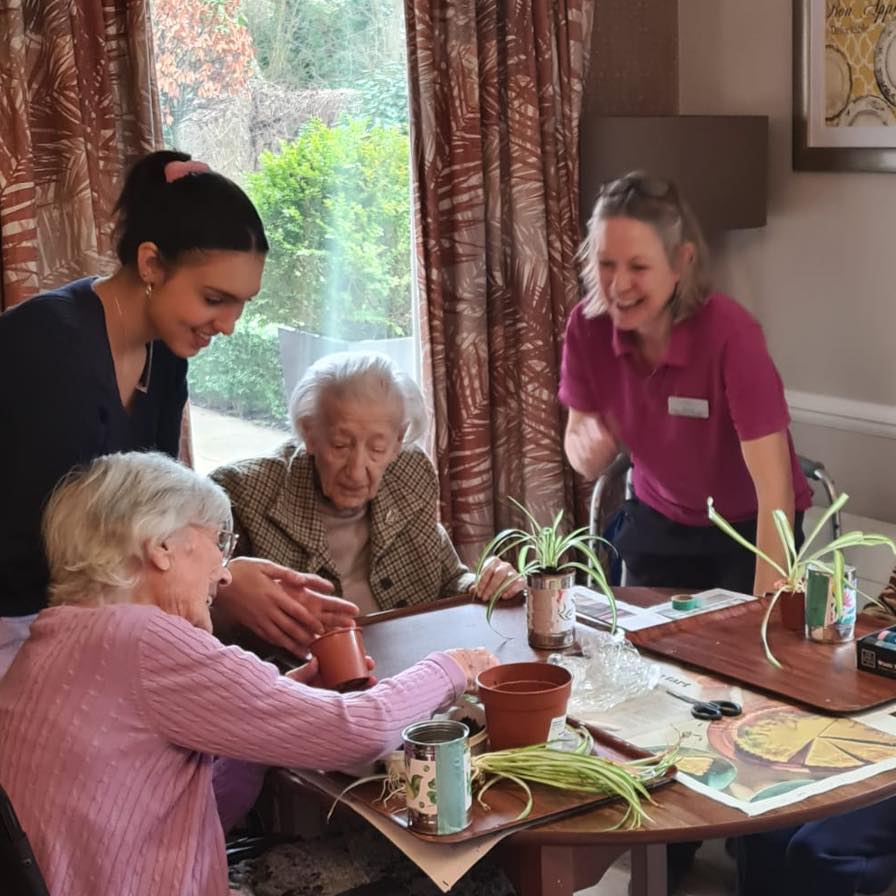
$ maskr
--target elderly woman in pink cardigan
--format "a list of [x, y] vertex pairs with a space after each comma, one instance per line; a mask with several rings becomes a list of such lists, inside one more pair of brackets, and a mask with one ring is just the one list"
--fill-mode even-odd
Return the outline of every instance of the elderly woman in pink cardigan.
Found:
[[223, 896], [229, 892], [223, 830], [253, 802], [261, 776], [243, 773], [255, 764], [334, 769], [369, 762], [399, 744], [401, 729], [459, 696], [481, 670], [497, 661], [485, 650], [455, 650], [432, 654], [406, 671], [363, 692], [343, 695], [308, 686], [316, 671], [312, 662], [292, 678], [236, 647], [226, 647], [212, 635], [209, 609], [218, 586], [229, 580], [226, 564], [233, 546], [229, 501], [218, 486], [161, 455], [132, 453], [103, 457], [65, 480], [48, 503], [43, 528], [51, 580], [50, 607], [39, 614], [27, 641], [0, 684], [0, 783], [10, 795], [53, 896], [95, 896], [99, 894]]

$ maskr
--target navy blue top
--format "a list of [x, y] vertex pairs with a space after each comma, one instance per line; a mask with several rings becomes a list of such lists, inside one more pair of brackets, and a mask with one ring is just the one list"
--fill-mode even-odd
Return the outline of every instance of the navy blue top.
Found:
[[95, 278], [85, 278], [35, 297], [0, 315], [0, 617], [34, 614], [46, 606], [48, 573], [39, 531], [43, 507], [58, 480], [76, 465], [84, 464], [102, 455], [124, 451], [155, 449], [177, 457], [182, 415], [187, 395], [187, 362], [173, 354], [162, 342], [154, 342], [148, 392], [135, 391], [130, 412], [122, 406], [106, 329], [104, 307], [92, 287]]

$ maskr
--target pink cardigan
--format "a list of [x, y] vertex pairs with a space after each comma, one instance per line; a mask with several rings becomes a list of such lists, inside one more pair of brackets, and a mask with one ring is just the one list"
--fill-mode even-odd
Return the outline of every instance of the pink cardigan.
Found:
[[41, 611], [29, 638], [0, 685], [0, 782], [10, 795], [53, 896], [157, 896], [225, 896], [228, 892], [224, 839], [212, 780], [214, 755], [272, 765], [332, 769], [366, 763], [399, 745], [401, 729], [455, 698], [465, 687], [463, 672], [447, 655], [435, 653], [406, 671], [364, 692], [344, 696], [295, 683], [279, 674], [275, 667], [236, 647], [226, 647], [213, 636], [157, 608], [128, 604], [95, 609], [62, 607]]

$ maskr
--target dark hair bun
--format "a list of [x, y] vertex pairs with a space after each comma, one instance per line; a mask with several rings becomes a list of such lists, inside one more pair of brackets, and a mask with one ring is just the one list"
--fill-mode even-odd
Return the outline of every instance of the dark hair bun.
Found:
[[138, 245], [145, 242], [156, 243], [165, 263], [174, 264], [186, 253], [205, 250], [255, 251], [266, 253], [269, 247], [261, 220], [250, 199], [236, 183], [213, 171], [189, 173], [168, 183], [164, 170], [170, 162], [191, 160], [190, 154], [165, 149], [151, 153], [137, 162], [129, 172], [115, 208], [117, 219], [117, 255], [123, 265], [135, 265]]

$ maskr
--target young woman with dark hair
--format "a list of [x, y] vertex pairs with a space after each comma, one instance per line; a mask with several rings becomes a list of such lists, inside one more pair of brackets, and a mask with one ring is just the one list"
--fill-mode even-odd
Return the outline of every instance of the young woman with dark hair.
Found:
[[[268, 244], [259, 215], [238, 185], [181, 152], [159, 151], [142, 158], [130, 171], [116, 207], [118, 268], [109, 278], [85, 277], [34, 297], [0, 316], [0, 672], [1, 677], [38, 611], [46, 606], [47, 568], [39, 533], [40, 513], [55, 484], [71, 469], [108, 453], [155, 448], [176, 458], [187, 389], [187, 360], [207, 346], [214, 336], [231, 334], [248, 301], [259, 291]], [[330, 590], [327, 583], [266, 562], [248, 558], [233, 565], [234, 583], [219, 594], [225, 614], [276, 645], [299, 652], [324, 624], [345, 624], [356, 608], [308, 589]]]

